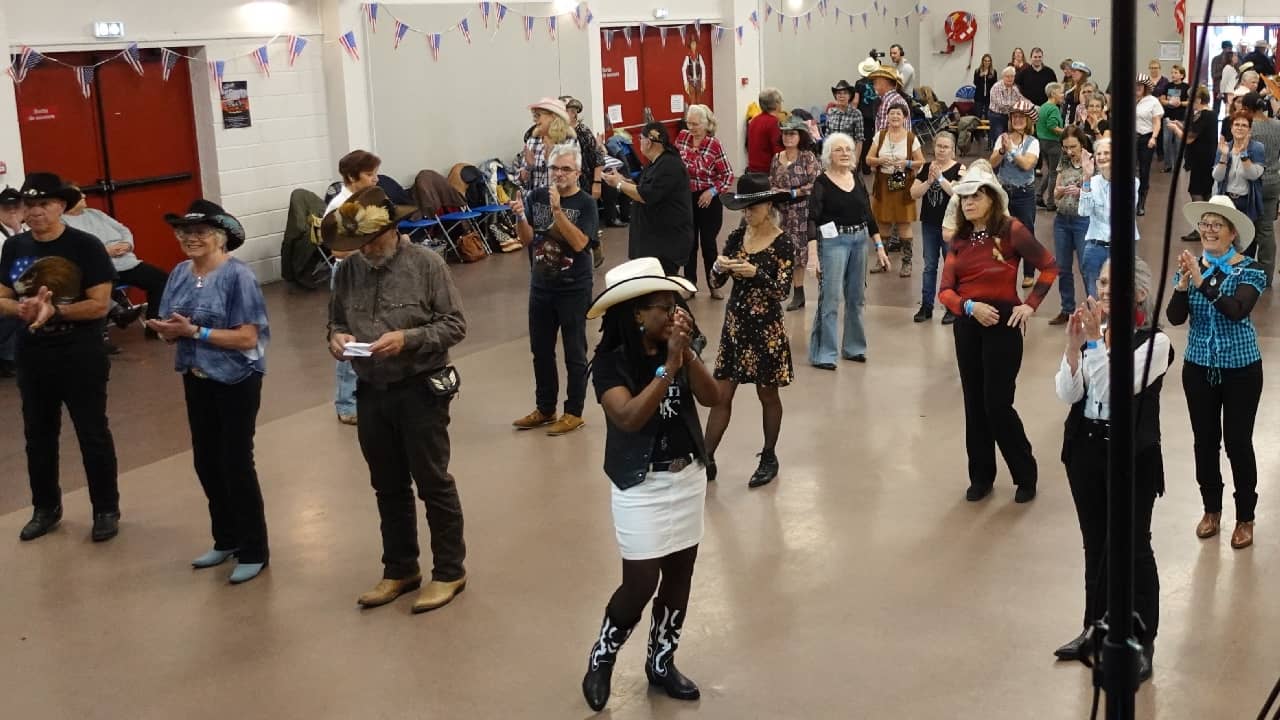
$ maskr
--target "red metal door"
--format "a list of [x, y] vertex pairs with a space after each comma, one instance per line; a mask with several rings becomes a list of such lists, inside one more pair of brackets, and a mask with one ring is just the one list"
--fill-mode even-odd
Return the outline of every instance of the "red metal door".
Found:
[[[133, 231], [137, 256], [168, 271], [184, 257], [162, 217], [164, 213], [181, 211], [202, 195], [188, 61], [180, 60], [173, 68], [168, 81], [163, 80], [159, 50], [142, 50], [144, 74], [140, 76], [119, 57], [98, 67], [90, 99], [83, 98], [72, 70], [48, 61], [33, 70], [19, 89], [18, 100], [25, 166], [30, 169], [53, 171], [84, 188], [90, 204], [113, 215]], [[92, 64], [112, 55], [99, 53], [70, 53], [50, 56], [72, 65]], [[41, 108], [56, 116], [51, 120], [39, 120]]]
[[[674, 136], [676, 126], [682, 119], [687, 106], [698, 102], [714, 109], [712, 88], [711, 27], [703, 26], [696, 31], [692, 24], [683, 27], [685, 40], [681, 39], [680, 26], [667, 26], [665, 44], [659, 30], [651, 26], [643, 30], [638, 26], [630, 28], [631, 46], [627, 44], [621, 28], [602, 29], [603, 34], [612, 33], [612, 48], [602, 40], [603, 93], [607, 118], [609, 106], [621, 105], [623, 121], [614, 125], [628, 129], [638, 136], [638, 130], [649, 118], [667, 125]], [[625, 91], [627, 57], [634, 58], [637, 85], [635, 91]]]

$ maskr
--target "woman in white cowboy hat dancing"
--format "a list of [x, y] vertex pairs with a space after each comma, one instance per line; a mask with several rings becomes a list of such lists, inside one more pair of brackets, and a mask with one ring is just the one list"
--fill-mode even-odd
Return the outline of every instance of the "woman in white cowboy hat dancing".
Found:
[[1205, 512], [1195, 532], [1202, 540], [1218, 535], [1221, 520], [1223, 484], [1220, 468], [1219, 441], [1224, 442], [1235, 486], [1236, 525], [1230, 541], [1233, 548], [1241, 549], [1253, 543], [1254, 513], [1257, 502], [1257, 465], [1252, 440], [1255, 419], [1263, 386], [1263, 372], [1257, 334], [1249, 315], [1269, 282], [1259, 263], [1238, 251], [1252, 243], [1255, 231], [1252, 221], [1226, 196], [1218, 195], [1205, 202], [1191, 202], [1184, 207], [1184, 217], [1199, 229], [1203, 254], [1198, 258], [1184, 250], [1178, 258], [1178, 270], [1174, 277], [1175, 290], [1166, 313], [1171, 324], [1180, 325], [1190, 320], [1182, 376], [1193, 434], [1196, 472]]
[[694, 320], [677, 302], [693, 294], [694, 286], [683, 278], [666, 276], [657, 258], [638, 258], [612, 269], [606, 276], [606, 289], [587, 312], [589, 320], [604, 315], [601, 340], [592, 363], [595, 389], [606, 416], [607, 432], [604, 468], [612, 483], [612, 512], [623, 563], [623, 581], [609, 600], [583, 682], [583, 695], [593, 710], [601, 710], [609, 699], [612, 670], [620, 648], [640, 620], [646, 604], [653, 598], [653, 620], [645, 668], [649, 681], [676, 699], [693, 700], [701, 697], [697, 685], [677, 671], [673, 661], [687, 609], [693, 569], [703, 532], [703, 511], [706, 488], [706, 454], [703, 435], [694, 401], [710, 409], [719, 401], [718, 384], [690, 347]]

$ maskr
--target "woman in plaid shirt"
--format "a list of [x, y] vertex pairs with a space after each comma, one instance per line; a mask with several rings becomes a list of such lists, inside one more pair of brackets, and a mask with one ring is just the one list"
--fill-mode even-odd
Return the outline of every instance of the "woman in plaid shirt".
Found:
[[1223, 484], [1220, 468], [1219, 441], [1224, 442], [1235, 485], [1236, 526], [1230, 540], [1233, 548], [1241, 549], [1252, 545], [1256, 503], [1257, 465], [1252, 440], [1253, 430], [1263, 384], [1263, 371], [1256, 331], [1250, 319], [1251, 312], [1268, 283], [1267, 275], [1256, 261], [1238, 252], [1236, 247], [1249, 247], [1256, 233], [1252, 222], [1227, 196], [1220, 195], [1203, 202], [1187, 203], [1183, 216], [1199, 230], [1203, 254], [1198, 258], [1184, 250], [1178, 259], [1179, 270], [1174, 276], [1175, 290], [1166, 313], [1171, 324], [1180, 325], [1190, 320], [1182, 377], [1193, 432], [1196, 473], [1205, 512], [1195, 531], [1203, 540], [1218, 535], [1221, 521]]
[[[715, 137], [716, 123], [714, 115], [708, 106], [699, 104], [689, 105], [686, 115], [687, 130], [683, 130], [676, 136], [675, 145], [688, 171], [690, 190], [692, 194], [694, 238], [684, 270], [686, 279], [696, 286], [698, 252], [701, 247], [705, 278], [710, 282], [712, 265], [718, 256], [717, 237], [723, 222], [723, 210], [718, 194], [732, 190], [733, 171], [721, 144]], [[710, 292], [712, 299], [724, 299], [719, 289], [713, 287]]]

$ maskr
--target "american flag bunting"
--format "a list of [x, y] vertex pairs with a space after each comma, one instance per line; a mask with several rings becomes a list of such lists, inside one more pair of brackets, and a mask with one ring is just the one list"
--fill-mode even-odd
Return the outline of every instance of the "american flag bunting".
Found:
[[339, 42], [351, 58], [356, 61], [360, 60], [357, 47], [357, 43], [354, 31], [349, 31], [339, 37]]
[[378, 3], [364, 3], [362, 7], [366, 20], [370, 26], [370, 31], [376, 33], [376, 25], [378, 13]]
[[270, 78], [268, 47], [265, 45], [261, 46], [251, 53], [251, 57], [261, 72]]
[[88, 99], [91, 95], [95, 68], [92, 66], [82, 66], [74, 68], [75, 74], [83, 96]]
[[434, 61], [438, 61], [439, 57], [442, 37], [440, 33], [431, 33], [427, 35], [428, 44], [433, 60]]
[[167, 48], [161, 48], [162, 80], [166, 82], [169, 80], [172, 70], [176, 65], [181, 56], [180, 54]]
[[302, 52], [308, 42], [307, 39], [299, 36], [290, 35], [288, 39], [288, 63], [290, 67], [294, 66], [295, 62]]
[[458, 24], [458, 28], [469, 46], [472, 42], [470, 32], [468, 18], [463, 18]]
[[23, 45], [19, 55], [15, 80], [19, 85], [25, 80], [28, 72], [33, 68], [37, 66], [44, 60], [44, 56], [30, 47]]
[[130, 43], [121, 54], [122, 57], [139, 76], [143, 76], [144, 72], [138, 47], [136, 43]]

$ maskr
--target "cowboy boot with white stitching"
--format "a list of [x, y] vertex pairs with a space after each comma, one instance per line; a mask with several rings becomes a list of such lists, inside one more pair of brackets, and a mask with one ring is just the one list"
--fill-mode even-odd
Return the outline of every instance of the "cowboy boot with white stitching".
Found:
[[662, 687], [670, 698], [684, 700], [697, 700], [700, 696], [700, 691], [697, 685], [678, 670], [674, 663], [674, 654], [678, 648], [681, 630], [685, 619], [686, 610], [667, 607], [656, 597], [653, 602], [653, 623], [651, 628], [646, 665], [646, 674], [651, 685]]
[[591, 708], [596, 711], [603, 709], [609, 698], [611, 690], [611, 677], [617, 655], [639, 620], [638, 618], [628, 625], [621, 625], [612, 620], [606, 609], [599, 635], [590, 652], [588, 666], [582, 685], [584, 697]]

